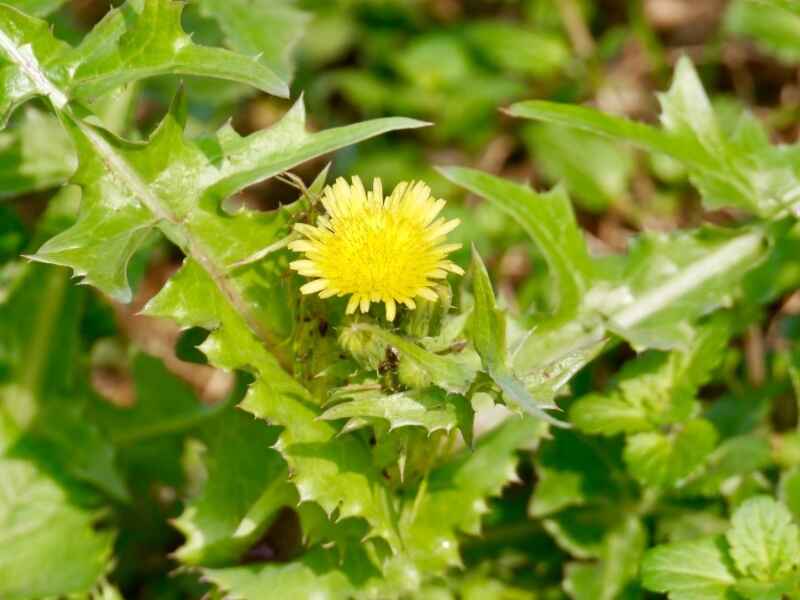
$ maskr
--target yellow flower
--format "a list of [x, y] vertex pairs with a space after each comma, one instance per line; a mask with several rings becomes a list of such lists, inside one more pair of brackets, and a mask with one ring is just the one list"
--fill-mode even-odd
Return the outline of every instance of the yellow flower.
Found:
[[359, 306], [362, 312], [367, 312], [372, 302], [385, 302], [386, 318], [391, 321], [395, 318], [397, 303], [402, 303], [410, 309], [415, 309], [415, 296], [435, 301], [438, 297], [432, 288], [436, 281], [447, 277], [447, 272], [464, 274], [460, 267], [447, 259], [448, 253], [459, 248], [461, 244], [446, 244], [446, 235], [460, 223], [457, 219], [448, 221], [436, 217], [445, 205], [445, 201], [432, 198], [429, 187], [422, 182], [398, 184], [389, 197], [384, 198], [380, 179], [374, 179], [372, 191], [367, 192], [359, 178], [354, 177], [350, 185], [342, 177], [324, 190], [322, 200], [327, 213], [319, 218], [317, 225], [296, 224], [295, 229], [305, 237], [291, 243], [289, 248], [306, 256], [290, 263], [291, 268], [303, 275], [315, 279], [301, 287], [301, 292], [308, 295], [318, 292], [321, 298], [351, 294], [346, 311], [351, 315]]

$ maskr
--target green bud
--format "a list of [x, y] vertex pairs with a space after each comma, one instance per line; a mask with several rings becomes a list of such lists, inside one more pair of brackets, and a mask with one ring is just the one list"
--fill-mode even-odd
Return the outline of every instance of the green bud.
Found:
[[352, 323], [342, 329], [338, 339], [340, 345], [346, 351], [364, 368], [372, 370], [377, 370], [384, 359], [385, 355], [385, 345], [378, 340], [367, 330], [359, 326], [359, 323]]

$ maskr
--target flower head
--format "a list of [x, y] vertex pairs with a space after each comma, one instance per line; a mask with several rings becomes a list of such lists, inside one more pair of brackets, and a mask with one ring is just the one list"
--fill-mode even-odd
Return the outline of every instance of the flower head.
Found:
[[289, 264], [291, 268], [303, 275], [314, 279], [300, 288], [303, 294], [319, 293], [320, 297], [351, 295], [347, 307], [348, 315], [359, 308], [366, 313], [372, 302], [385, 302], [387, 320], [394, 320], [398, 302], [415, 309], [414, 297], [422, 297], [435, 302], [438, 298], [432, 287], [437, 280], [446, 278], [448, 272], [464, 274], [460, 267], [447, 259], [448, 253], [459, 248], [460, 244], [446, 244], [446, 235], [460, 224], [458, 220], [448, 220], [436, 217], [445, 205], [445, 200], [431, 198], [430, 188], [421, 182], [399, 183], [388, 197], [384, 197], [380, 179], [374, 179], [372, 191], [367, 192], [359, 178], [354, 177], [350, 185], [342, 177], [323, 191], [322, 201], [327, 214], [320, 217], [316, 226], [297, 223], [294, 228], [305, 237], [291, 243], [289, 248], [306, 256]]

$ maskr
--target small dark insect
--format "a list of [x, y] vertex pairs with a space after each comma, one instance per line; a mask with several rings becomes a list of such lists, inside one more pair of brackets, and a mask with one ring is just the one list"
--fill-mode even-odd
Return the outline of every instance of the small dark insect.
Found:
[[387, 346], [384, 360], [378, 365], [378, 373], [382, 375], [396, 370], [399, 362], [399, 355], [395, 349], [390, 346]]

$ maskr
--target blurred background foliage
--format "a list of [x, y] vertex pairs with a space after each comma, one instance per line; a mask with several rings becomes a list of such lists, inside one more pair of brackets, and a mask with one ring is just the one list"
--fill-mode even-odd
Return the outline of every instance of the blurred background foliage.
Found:
[[[705, 211], [681, 166], [667, 157], [650, 156], [624, 145], [575, 130], [508, 118], [501, 108], [519, 100], [534, 98], [593, 105], [604, 111], [650, 122], [658, 119], [656, 92], [667, 88], [678, 56], [691, 56], [726, 127], [733, 128], [745, 108], [765, 123], [774, 142], [797, 142], [800, 107], [800, 11], [794, 1], [730, 0], [199, 0], [188, 3], [183, 25], [201, 43], [227, 46], [252, 55], [262, 52], [278, 74], [293, 75], [292, 98], [304, 95], [312, 128], [323, 129], [377, 116], [399, 115], [431, 121], [433, 127], [383, 136], [335, 154], [332, 174], [359, 174], [365, 181], [380, 175], [388, 187], [401, 180], [424, 179], [448, 202], [449, 215], [463, 218], [455, 241], [476, 242], [490, 269], [502, 304], [529, 321], [552, 308], [552, 290], [544, 261], [511, 218], [447, 182], [433, 168], [438, 165], [468, 165], [545, 189], [560, 183], [568, 189], [594, 254], [624, 251], [631, 236], [643, 230], [669, 231], [706, 223], [730, 223], [739, 216], [729, 211]], [[175, 397], [195, 392], [210, 405], [236, 400], [242, 383], [205, 365], [195, 347], [203, 339], [203, 331], [180, 332], [172, 325], [135, 314], [175, 269], [181, 257], [164, 240], [154, 237], [134, 259], [130, 275], [137, 294], [132, 306], [117, 304], [89, 289], [68, 287], [63, 271], [22, 264], [15, 257], [34, 248], [75, 216], [76, 200], [64, 184], [77, 165], [72, 148], [56, 119], [34, 103], [19, 111], [0, 136], [0, 301], [26, 314], [21, 281], [43, 278], [34, 288], [65, 294], [64, 316], [49, 316], [53, 337], [70, 350], [61, 378], [50, 378], [43, 395], [55, 398], [69, 388], [97, 411], [113, 433], [117, 416], [107, 401], [126, 407], [138, 393], [142, 430], [150, 425], [140, 391], [175, 386]], [[773, 459], [783, 466], [800, 465], [800, 438], [781, 434], [795, 426], [798, 414], [791, 385], [800, 382], [800, 359], [790, 348], [800, 334], [800, 296], [779, 294], [800, 284], [798, 265], [787, 261], [765, 281], [750, 280], [751, 294], [774, 295], [780, 299], [741, 317], [751, 324], [727, 351], [716, 381], [731, 391], [728, 399], [714, 405], [712, 420], [726, 438], [767, 416], [775, 429]], [[181, 543], [179, 532], [155, 524], [180, 515], [182, 494], [204, 478], [199, 449], [178, 432], [146, 447], [131, 445], [120, 456], [137, 501], [128, 507], [116, 542], [120, 565], [113, 578], [127, 599], [198, 597], [206, 588], [189, 574], [169, 575], [175, 564], [167, 556]], [[460, 585], [464, 598], [483, 598], [494, 592], [481, 569], [523, 588], [535, 586], [544, 598], [593, 598], [593, 573], [574, 563], [562, 588], [564, 546], [580, 546], [580, 531], [567, 531], [563, 513], [542, 522], [525, 519], [534, 465], [527, 459], [520, 473], [525, 484], [511, 486], [487, 518], [487, 538], [464, 545], [465, 562], [478, 567]], [[93, 107], [108, 128], [131, 139], [143, 139], [161, 119], [177, 87], [186, 86], [190, 103], [190, 133], [213, 131], [233, 115], [233, 126], [242, 134], [270, 126], [291, 104], [243, 86], [219, 81], [161, 77], [97, 98]], [[74, 43], [110, 9], [108, 0], [15, 0], [14, 6], [49, 19], [57, 36]], [[91, 454], [92, 431], [83, 431], [83, 455], [64, 447], [63, 431], [32, 434], [27, 450], [51, 453], [55, 472], [63, 459], [85, 479], [103, 481], [111, 495], [124, 493], [101, 456]], [[661, 519], [656, 539], [681, 539], [688, 532], [721, 530], [722, 516], [677, 505], [673, 519]], [[580, 373], [572, 384], [575, 396], [602, 388], [633, 352], [621, 345]], [[228, 203], [266, 210], [296, 198], [298, 192], [284, 182], [273, 180], [246, 190]], [[579, 471], [598, 457], [567, 432], [547, 443], [536, 469], [574, 457], [587, 457]], [[251, 551], [255, 558], [286, 555], [298, 525], [286, 515]], [[329, 159], [304, 164], [296, 173], [309, 183]], [[602, 445], [603, 460], [619, 464], [621, 448], [613, 440]], [[229, 25], [239, 14], [228, 7], [248, 4], [249, 25]], [[0, 377], [12, 381], [14, 362], [0, 356]], [[754, 460], [772, 452], [760, 446], [736, 450]], [[33, 325], [19, 316], [19, 329], [4, 335], [24, 337]], [[593, 486], [618, 492], [614, 480], [592, 482]], [[66, 413], [61, 421], [78, 429], [84, 425]], [[177, 409], [179, 420], [201, 416]], [[762, 485], [755, 474], [746, 486]], [[466, 249], [456, 257], [466, 267]]]

